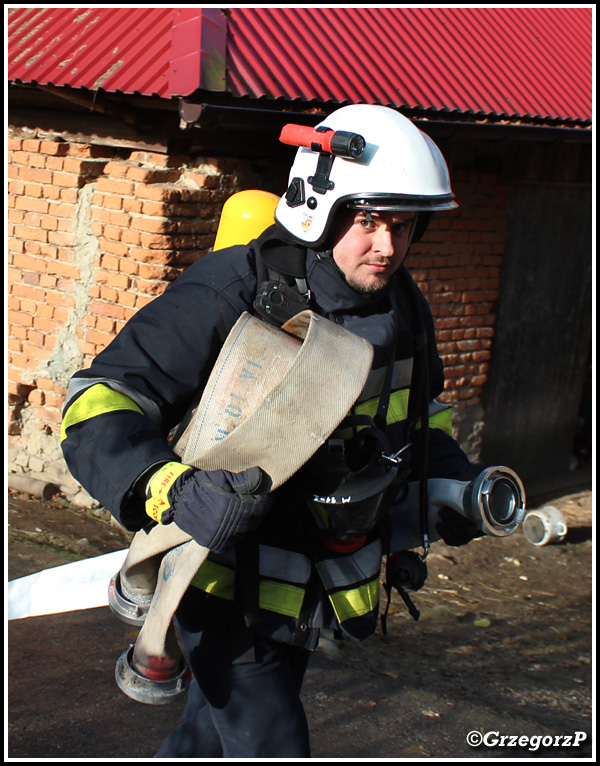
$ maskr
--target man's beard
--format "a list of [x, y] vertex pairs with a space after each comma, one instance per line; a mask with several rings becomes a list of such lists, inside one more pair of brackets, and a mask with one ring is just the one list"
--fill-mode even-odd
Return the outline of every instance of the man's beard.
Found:
[[375, 295], [381, 292], [387, 288], [392, 280], [393, 274], [381, 279], [378, 283], [366, 284], [348, 277], [344, 273], [344, 277], [347, 284], [357, 292], [364, 295]]

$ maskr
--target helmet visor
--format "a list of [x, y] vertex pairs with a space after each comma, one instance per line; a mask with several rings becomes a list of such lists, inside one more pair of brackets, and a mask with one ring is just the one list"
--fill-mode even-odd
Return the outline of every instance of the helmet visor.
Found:
[[459, 206], [453, 200], [453, 194], [430, 196], [389, 195], [385, 196], [373, 195], [364, 195], [353, 197], [347, 197], [339, 202], [345, 202], [348, 209], [365, 210], [370, 210], [384, 212], [425, 211], [446, 210], [454, 209]]

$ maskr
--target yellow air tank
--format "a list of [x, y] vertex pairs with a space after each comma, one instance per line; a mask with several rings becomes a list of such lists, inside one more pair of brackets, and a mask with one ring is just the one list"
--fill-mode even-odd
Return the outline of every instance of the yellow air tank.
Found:
[[224, 204], [214, 245], [214, 250], [220, 250], [235, 245], [244, 245], [256, 238], [267, 228], [275, 223], [274, 218], [275, 209], [279, 201], [279, 197], [272, 193], [260, 190], [245, 190], [232, 195]]

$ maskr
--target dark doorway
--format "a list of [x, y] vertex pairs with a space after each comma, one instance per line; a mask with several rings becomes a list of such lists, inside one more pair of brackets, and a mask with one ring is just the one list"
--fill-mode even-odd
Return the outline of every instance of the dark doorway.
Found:
[[523, 183], [512, 189], [509, 216], [509, 228], [503, 263], [492, 361], [485, 397], [485, 427], [482, 444], [482, 457], [487, 464], [505, 464], [511, 466], [525, 479], [535, 479], [569, 470], [588, 365], [591, 334], [591, 226], [592, 216], [590, 186], [580, 185]]

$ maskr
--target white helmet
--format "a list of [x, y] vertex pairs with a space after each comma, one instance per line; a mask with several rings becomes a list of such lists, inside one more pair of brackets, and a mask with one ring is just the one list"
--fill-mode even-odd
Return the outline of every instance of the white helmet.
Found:
[[288, 189], [276, 208], [274, 220], [297, 240], [313, 248], [325, 247], [334, 216], [345, 207], [385, 211], [416, 211], [421, 214], [413, 241], [423, 234], [432, 212], [456, 208], [446, 163], [436, 144], [403, 115], [388, 107], [365, 104], [345, 106], [335, 111], [315, 128], [289, 125], [284, 127], [280, 138], [282, 142], [300, 146], [290, 172]]

